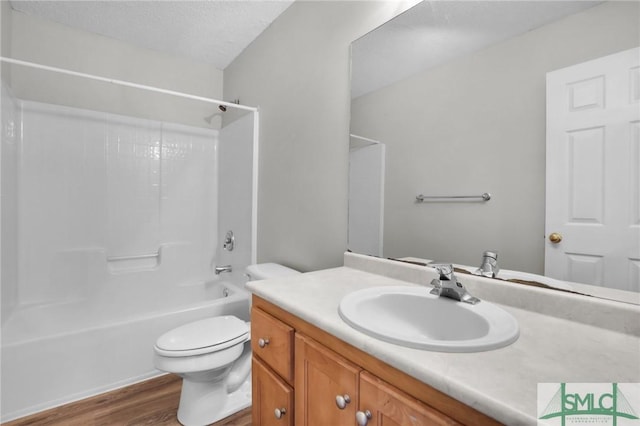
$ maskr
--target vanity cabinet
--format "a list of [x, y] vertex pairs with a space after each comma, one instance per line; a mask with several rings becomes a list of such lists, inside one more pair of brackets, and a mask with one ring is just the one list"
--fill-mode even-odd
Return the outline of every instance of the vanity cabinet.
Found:
[[339, 426], [364, 424], [371, 426], [466, 425], [470, 426], [499, 425], [497, 421], [442, 393], [286, 311], [254, 295], [252, 311], [253, 385], [253, 425]]

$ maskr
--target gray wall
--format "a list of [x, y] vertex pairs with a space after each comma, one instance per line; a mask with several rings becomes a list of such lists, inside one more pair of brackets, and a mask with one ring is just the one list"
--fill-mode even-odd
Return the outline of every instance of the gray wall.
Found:
[[2, 56], [10, 56], [10, 41], [11, 29], [11, 10], [10, 5], [8, 1], [0, 1], [0, 44], [1, 52]]
[[258, 211], [258, 262], [274, 261], [305, 271], [342, 265], [342, 254], [346, 250], [350, 89], [350, 62], [349, 47], [351, 42], [407, 8], [412, 2], [369, 2], [297, 1], [291, 6], [224, 71], [224, 94], [229, 99], [238, 98], [244, 104], [259, 106], [261, 111], [259, 196]]
[[[385, 201], [385, 256], [413, 256], [473, 265], [479, 262], [483, 251], [489, 249], [498, 251], [502, 267], [542, 274], [544, 270], [545, 170], [545, 74], [550, 71], [637, 46], [640, 42], [638, 27], [639, 2], [609, 2], [418, 75], [369, 95], [355, 99], [352, 106], [353, 132], [387, 144], [387, 173]], [[413, 203], [415, 196], [420, 193], [428, 195], [480, 194], [486, 191], [494, 196], [488, 203]]]
[[[16, 11], [11, 11], [12, 30], [11, 37], [11, 53], [14, 58], [46, 65], [152, 86], [218, 99], [223, 98], [223, 72], [212, 65], [201, 63], [187, 58], [138, 47], [122, 41], [66, 26]], [[129, 115], [137, 117], [163, 120], [204, 127], [208, 126], [203, 118], [218, 110], [215, 106], [199, 102], [103, 83], [41, 71], [36, 71], [23, 67], [14, 67], [11, 87], [15, 96], [19, 98]]]
[[[0, 1], [0, 54], [3, 56], [10, 57], [11, 55], [10, 46], [11, 48], [11, 36], [12, 26], [11, 13], [11, 9], [10, 5], [8, 1]], [[1, 71], [3, 79], [7, 79], [7, 76], [3, 73], [6, 71], [4, 64]]]

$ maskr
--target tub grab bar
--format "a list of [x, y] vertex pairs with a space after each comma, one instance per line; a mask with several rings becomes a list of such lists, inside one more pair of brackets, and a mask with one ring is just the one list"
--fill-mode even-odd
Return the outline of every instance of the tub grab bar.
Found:
[[120, 261], [131, 260], [144, 259], [155, 258], [159, 257], [160, 254], [159, 251], [154, 253], [148, 254], [135, 255], [125, 256], [115, 256], [107, 257], [107, 261], [110, 262]]
[[428, 200], [449, 199], [480, 199], [485, 202], [491, 200], [491, 194], [486, 192], [481, 195], [471, 195], [467, 196], [463, 195], [459, 196], [426, 196], [421, 194], [415, 197], [417, 202], [423, 202]]

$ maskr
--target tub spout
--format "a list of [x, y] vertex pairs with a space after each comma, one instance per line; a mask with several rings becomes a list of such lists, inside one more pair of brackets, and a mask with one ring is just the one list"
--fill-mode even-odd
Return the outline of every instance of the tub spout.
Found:
[[226, 385], [227, 393], [232, 393], [241, 387], [249, 375], [251, 370], [251, 363], [252, 355], [250, 339], [245, 342], [243, 352], [240, 357], [237, 359], [227, 377]]
[[226, 265], [222, 266], [216, 266], [214, 270], [215, 274], [218, 275], [222, 273], [223, 272], [232, 272], [232, 266], [230, 265]]

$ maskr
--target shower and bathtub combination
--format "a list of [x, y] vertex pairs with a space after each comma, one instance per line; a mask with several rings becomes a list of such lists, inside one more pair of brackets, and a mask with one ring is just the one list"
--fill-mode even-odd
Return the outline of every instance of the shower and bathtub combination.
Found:
[[[249, 295], [243, 288], [245, 266], [255, 262], [256, 201], [258, 113], [256, 108], [176, 92], [3, 58], [3, 66], [11, 68], [10, 78], [2, 77], [2, 348], [2, 422], [163, 374], [154, 367], [154, 345], [160, 334], [189, 322], [222, 315], [232, 315], [246, 322], [249, 318]], [[224, 114], [221, 125], [212, 126], [212, 112]], [[225, 246], [226, 231], [233, 231], [235, 247]], [[214, 274], [216, 266], [231, 265], [231, 271]], [[250, 399], [250, 386], [239, 387]]]

